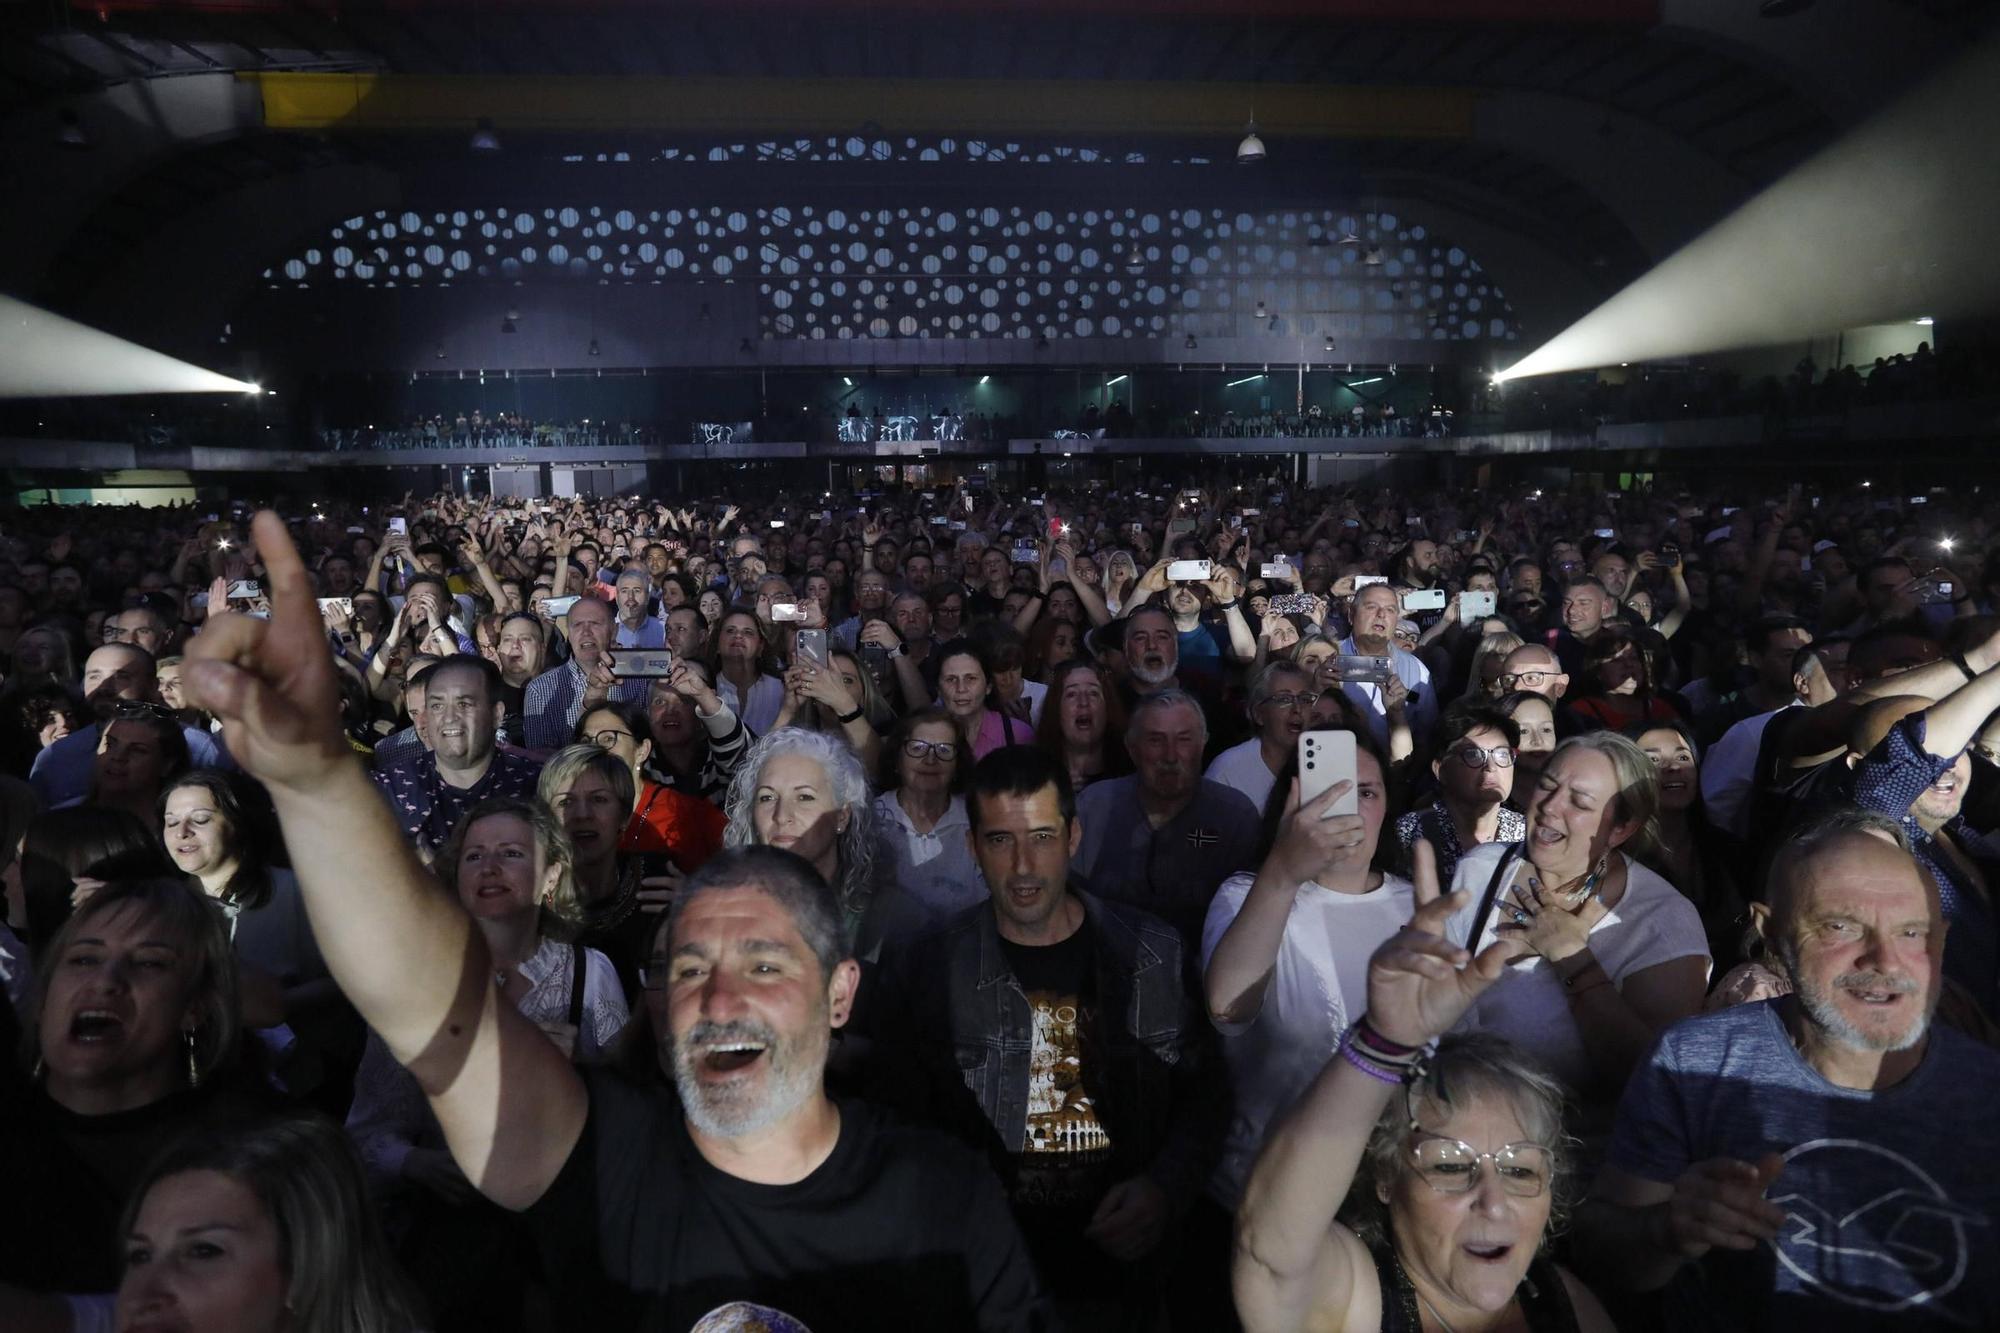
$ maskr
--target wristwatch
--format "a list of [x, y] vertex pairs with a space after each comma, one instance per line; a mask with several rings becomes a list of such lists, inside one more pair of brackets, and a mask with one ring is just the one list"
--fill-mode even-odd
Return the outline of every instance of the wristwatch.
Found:
[[850, 712], [845, 714], [837, 715], [837, 720], [840, 724], [845, 725], [861, 718], [864, 713], [864, 709], [858, 705]]

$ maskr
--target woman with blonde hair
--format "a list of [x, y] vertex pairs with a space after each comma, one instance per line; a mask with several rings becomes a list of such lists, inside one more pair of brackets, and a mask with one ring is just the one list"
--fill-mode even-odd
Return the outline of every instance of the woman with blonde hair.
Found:
[[1483, 637], [1473, 651], [1469, 663], [1466, 688], [1460, 702], [1487, 705], [1499, 699], [1504, 692], [1500, 686], [1501, 669], [1507, 655], [1514, 649], [1523, 645], [1524, 641], [1520, 636], [1511, 632], [1495, 632]]

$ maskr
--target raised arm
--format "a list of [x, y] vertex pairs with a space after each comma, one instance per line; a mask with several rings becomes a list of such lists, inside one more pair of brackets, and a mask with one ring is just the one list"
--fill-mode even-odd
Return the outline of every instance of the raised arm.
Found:
[[581, 1082], [559, 1050], [500, 995], [483, 939], [420, 864], [340, 732], [340, 697], [310, 582], [280, 518], [268, 511], [257, 514], [253, 529], [270, 585], [271, 620], [228, 614], [213, 618], [189, 647], [184, 679], [191, 701], [223, 720], [227, 748], [244, 770], [267, 785], [275, 804], [317, 940], [335, 981], [423, 1088], [458, 1163], [482, 1193], [505, 1207], [526, 1207], [551, 1184], [581, 1133], [587, 1105]]

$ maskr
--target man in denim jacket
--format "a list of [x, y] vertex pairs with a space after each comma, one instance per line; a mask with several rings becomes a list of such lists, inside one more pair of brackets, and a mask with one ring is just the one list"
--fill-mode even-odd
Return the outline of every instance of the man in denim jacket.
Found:
[[1035, 747], [1006, 747], [980, 761], [966, 797], [971, 840], [991, 901], [963, 911], [930, 934], [886, 947], [866, 1005], [879, 1067], [868, 1088], [966, 1136], [992, 1152], [1046, 1283], [1078, 1326], [1115, 1328], [1155, 1304], [1175, 1246], [1169, 1241], [1184, 1207], [1199, 1195], [1226, 1117], [1226, 1086], [1208, 1061], [1208, 1037], [1184, 988], [1181, 938], [1171, 927], [1144, 911], [1070, 889], [1066, 865], [1082, 832], [1064, 767]]

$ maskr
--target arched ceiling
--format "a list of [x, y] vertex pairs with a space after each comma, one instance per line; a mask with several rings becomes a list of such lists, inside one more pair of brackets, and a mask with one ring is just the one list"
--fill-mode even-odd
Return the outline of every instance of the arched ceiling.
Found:
[[[1564, 319], [1641, 271], [1939, 63], [1988, 22], [1972, 0], [1844, 0], [1772, 20], [1745, 0], [1011, 0], [645, 4], [408, 0], [380, 4], [103, 2], [62, 8], [11, 6], [0, 12], [0, 184], [40, 205], [0, 221], [0, 288], [117, 326], [132, 308], [204, 294], [187, 318], [205, 338], [266, 265], [343, 212], [326, 183], [368, 181], [366, 207], [450, 202], [453, 183], [503, 181], [523, 194], [573, 185], [575, 168], [632, 159], [624, 176], [729, 194], [768, 186], [773, 162], [702, 162], [711, 150], [796, 131], [930, 133], [986, 126], [1035, 146], [1065, 139], [1146, 155], [1134, 188], [1222, 202], [1401, 199], [1504, 233], [1522, 263], [1560, 269], [1542, 310], [1515, 284], [1526, 319]], [[908, 166], [907, 180], [1045, 194], [1067, 188], [1066, 167], [1024, 162]], [[1272, 157], [1250, 174], [1229, 160], [1253, 104]], [[498, 158], [468, 153], [465, 135], [480, 117], [493, 121], [507, 148]], [[834, 189], [853, 169], [791, 162], [787, 178]], [[314, 119], [328, 94], [309, 75], [348, 75], [348, 110]], [[169, 237], [178, 272], [154, 291], [146, 283]], [[697, 160], [658, 162], [673, 147]]]

